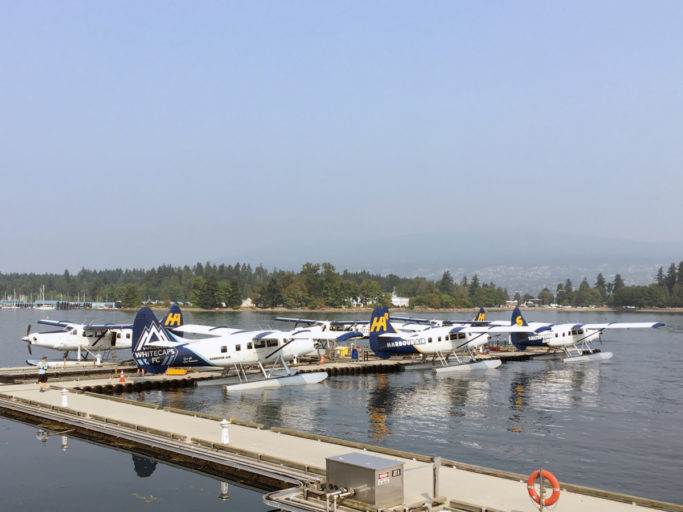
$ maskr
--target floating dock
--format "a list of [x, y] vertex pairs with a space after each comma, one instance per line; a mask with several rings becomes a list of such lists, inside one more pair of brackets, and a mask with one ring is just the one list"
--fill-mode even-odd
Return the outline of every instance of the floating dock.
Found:
[[[244, 482], [269, 492], [263, 499], [268, 505], [291, 511], [380, 511], [398, 511], [421, 510], [534, 512], [538, 510], [527, 494], [526, 476], [463, 464], [453, 461], [280, 428], [165, 407], [83, 391], [87, 387], [117, 385], [113, 377], [104, 385], [101, 380], [77, 380], [56, 382], [51, 378], [48, 391], [40, 392], [35, 381], [0, 386], [0, 415], [57, 431], [68, 430], [70, 436], [89, 439], [150, 456], [221, 478]], [[363, 454], [390, 460], [403, 468], [403, 503], [399, 506], [380, 508], [357, 500], [356, 490], [334, 488], [329, 485], [326, 466], [328, 459], [342, 457], [350, 454]], [[573, 511], [631, 512], [641, 510], [663, 510], [683, 512], [683, 506], [561, 483], [561, 496], [554, 508], [556, 512]], [[183, 376], [157, 376], [143, 378], [150, 382], [187, 378]]]

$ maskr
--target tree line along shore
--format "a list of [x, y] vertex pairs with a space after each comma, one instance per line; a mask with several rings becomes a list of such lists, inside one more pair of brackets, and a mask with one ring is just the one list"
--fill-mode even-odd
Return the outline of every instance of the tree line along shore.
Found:
[[569, 279], [557, 284], [554, 290], [543, 288], [535, 297], [530, 294], [510, 296], [507, 290], [490, 282], [481, 282], [477, 274], [457, 280], [446, 270], [438, 281], [422, 277], [400, 277], [393, 274], [383, 275], [366, 272], [337, 271], [331, 263], [305, 263], [299, 272], [278, 269], [268, 270], [261, 266], [253, 268], [248, 264], [218, 265], [210, 263], [179, 267], [164, 265], [150, 269], [82, 270], [74, 275], [65, 270], [63, 274], [0, 274], [0, 288], [3, 298], [33, 296], [41, 288], [45, 300], [69, 301], [77, 298], [97, 302], [114, 302], [122, 308], [135, 308], [142, 304], [169, 304], [173, 302], [189, 307], [206, 310], [221, 309], [240, 309], [246, 299], [251, 299], [249, 305], [262, 310], [337, 310], [346, 311], [350, 308], [366, 308], [378, 305], [392, 306], [392, 295], [409, 299], [409, 309], [454, 311], [483, 306], [489, 308], [504, 306], [512, 300], [520, 304], [543, 306], [583, 308], [588, 307], [616, 309], [629, 308], [666, 308], [673, 311], [683, 307], [683, 261], [659, 268], [651, 284], [628, 286], [618, 273], [610, 282], [600, 273], [591, 284], [586, 277], [577, 286]]

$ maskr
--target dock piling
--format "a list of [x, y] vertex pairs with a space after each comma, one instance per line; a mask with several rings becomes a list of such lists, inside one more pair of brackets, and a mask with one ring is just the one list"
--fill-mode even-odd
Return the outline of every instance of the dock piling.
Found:
[[224, 444], [229, 444], [229, 426], [231, 422], [226, 419], [224, 419], [219, 423], [221, 427], [221, 443]]

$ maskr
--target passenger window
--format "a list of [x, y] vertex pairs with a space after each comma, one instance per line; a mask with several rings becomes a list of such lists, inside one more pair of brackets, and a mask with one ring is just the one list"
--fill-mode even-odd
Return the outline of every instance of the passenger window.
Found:
[[221, 353], [226, 353], [227, 351], [227, 346], [221, 346]]
[[237, 344], [235, 347], [235, 351], [237, 352], [241, 351], [241, 344]]
[[278, 345], [278, 341], [273, 339], [270, 339], [266, 340], [266, 346], [269, 347], [277, 347]]

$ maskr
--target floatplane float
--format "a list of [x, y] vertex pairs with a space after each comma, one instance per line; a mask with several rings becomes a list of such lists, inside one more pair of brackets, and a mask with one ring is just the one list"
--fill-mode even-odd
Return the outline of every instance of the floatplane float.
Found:
[[[148, 308], [142, 308], [137, 313], [133, 326], [133, 357], [138, 366], [146, 372], [153, 374], [164, 373], [168, 368], [209, 367], [233, 368], [237, 375], [238, 383], [225, 386], [226, 391], [234, 391], [308, 384], [321, 382], [329, 376], [326, 371], [298, 374], [286, 362], [316, 350], [314, 338], [315, 333], [307, 328], [284, 331], [271, 330], [251, 331], [220, 327], [196, 326], [170, 330], [158, 322], [153, 312]], [[261, 379], [249, 382], [246, 369], [251, 365], [256, 365], [260, 371]], [[200, 339], [186, 339], [179, 335], [180, 331], [187, 334], [211, 335]], [[284, 370], [284, 376], [278, 376], [275, 371], [279, 363]], [[272, 365], [268, 372], [264, 364]]]

